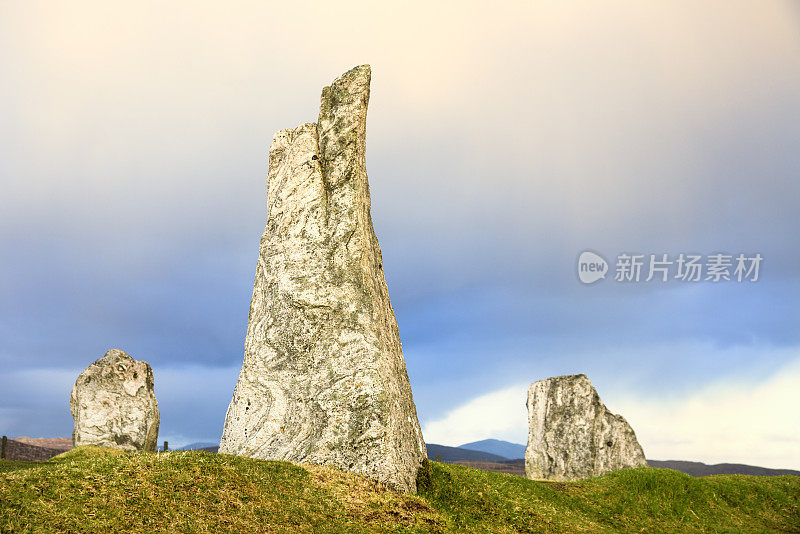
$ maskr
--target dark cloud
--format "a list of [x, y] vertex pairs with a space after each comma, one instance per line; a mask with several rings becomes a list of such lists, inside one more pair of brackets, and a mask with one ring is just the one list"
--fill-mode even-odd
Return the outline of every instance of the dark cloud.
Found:
[[[286, 6], [247, 13], [213, 7], [161, 9], [155, 18], [144, 7], [112, 9], [88, 2], [64, 12], [35, 3], [0, 8], [0, 144], [4, 157], [0, 165], [0, 342], [2, 421], [10, 434], [68, 432], [70, 421], [64, 403], [75, 374], [109, 348], [118, 347], [154, 364], [165, 434], [183, 439], [216, 439], [241, 359], [258, 242], [265, 221], [266, 153], [273, 131], [315, 119], [320, 88], [339, 72], [366, 59], [374, 65], [368, 156], [374, 218], [420, 413], [427, 419], [466, 399], [526, 377], [587, 369], [603, 380], [628, 380], [643, 390], [687, 387], [721, 376], [775, 369], [797, 344], [800, 261], [796, 237], [800, 160], [800, 38], [788, 6], [674, 9], [658, 14], [635, 3], [620, 7], [508, 6], [441, 12], [346, 6], [336, 13]], [[579, 284], [574, 273], [577, 254], [589, 248], [612, 260], [617, 253], [759, 252], [765, 257], [761, 280], [754, 284]], [[335, 32], [337, 16], [362, 21], [363, 34]]]

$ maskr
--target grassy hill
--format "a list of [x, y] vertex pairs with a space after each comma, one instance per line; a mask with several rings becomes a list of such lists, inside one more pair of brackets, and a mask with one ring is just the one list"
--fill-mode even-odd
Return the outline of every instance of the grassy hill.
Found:
[[714, 476], [698, 479], [671, 470], [648, 468], [624, 471], [578, 483], [543, 482], [429, 461], [419, 476], [420, 493], [413, 495], [397, 494], [368, 479], [333, 469], [197, 452], [184, 452], [127, 454], [112, 450], [82, 447], [44, 463], [0, 464], [0, 532], [102, 532], [109, 531], [160, 532], [617, 532], [731, 532], [800, 531], [800, 476], [756, 477], [737, 475]]

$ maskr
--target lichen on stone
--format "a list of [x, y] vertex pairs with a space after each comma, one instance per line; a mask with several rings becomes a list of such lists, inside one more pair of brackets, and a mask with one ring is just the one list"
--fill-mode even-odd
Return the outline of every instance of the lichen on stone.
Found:
[[267, 224], [261, 241], [247, 331], [244, 362], [225, 421], [219, 452], [255, 457], [331, 465], [364, 474], [402, 490], [414, 490], [418, 468], [426, 454], [383, 271], [380, 247], [371, 222], [369, 188], [365, 163], [367, 111], [371, 70], [364, 64], [343, 74], [322, 91], [318, 121], [275, 133], [269, 155]]
[[88, 366], [78, 377], [72, 389], [70, 399], [70, 408], [74, 421], [73, 446], [93, 445], [123, 449], [129, 451], [155, 451], [160, 420], [160, 416], [154, 390], [154, 375], [148, 362], [136, 360], [121, 350], [111, 349], [105, 355]]
[[611, 413], [602, 402], [594, 387], [584, 374], [548, 378], [532, 383], [529, 389], [527, 402], [529, 425], [529, 436], [525, 456], [526, 475], [530, 478], [565, 481], [578, 480], [601, 475], [616, 470], [646, 465], [645, 456], [632, 428], [622, 416]]

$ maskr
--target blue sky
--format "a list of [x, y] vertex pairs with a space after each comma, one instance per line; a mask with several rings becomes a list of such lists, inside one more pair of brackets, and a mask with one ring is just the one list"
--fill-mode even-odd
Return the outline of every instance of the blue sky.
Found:
[[[525, 442], [524, 391], [530, 382], [556, 374], [586, 372], [610, 408], [629, 417], [650, 458], [741, 462], [800, 469], [800, 390], [790, 384], [800, 376], [800, 254], [796, 235], [800, 202], [800, 16], [795, 3], [765, 2], [646, 3], [547, 2], [498, 4], [410, 3], [401, 8], [368, 3], [296, 4], [245, 3], [224, 7], [202, 2], [113, 6], [100, 2], [4, 4], [0, 9], [0, 352], [0, 432], [12, 437], [70, 435], [69, 390], [80, 371], [112, 346], [152, 363], [162, 416], [161, 437], [175, 444], [217, 440], [239, 368], [260, 235], [266, 219], [266, 152], [274, 131], [316, 119], [320, 89], [352, 65], [371, 63], [373, 71], [367, 154], [375, 226], [425, 439], [451, 445], [491, 437]], [[575, 258], [588, 248], [612, 261], [620, 253], [760, 253], [764, 259], [757, 283], [578, 283]]]

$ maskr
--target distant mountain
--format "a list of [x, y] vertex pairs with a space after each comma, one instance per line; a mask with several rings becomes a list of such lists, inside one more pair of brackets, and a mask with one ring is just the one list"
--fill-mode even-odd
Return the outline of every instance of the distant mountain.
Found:
[[426, 444], [428, 459], [436, 460], [437, 455], [440, 457], [441, 461], [450, 463], [460, 461], [473, 461], [496, 462], [501, 462], [507, 460], [505, 457], [485, 452], [433, 444]]
[[218, 447], [219, 443], [217, 442], [196, 442], [183, 446], [177, 450], [206, 450], [206, 449]]
[[800, 471], [787, 469], [773, 469], [742, 464], [731, 464], [727, 463], [710, 465], [699, 462], [687, 461], [678, 461], [674, 460], [662, 461], [648, 459], [647, 461], [650, 467], [666, 468], [676, 470], [696, 477], [701, 476], [724, 474], [735, 474], [768, 476], [785, 475], [800, 475]]
[[484, 452], [504, 457], [508, 459], [524, 459], [526, 446], [519, 444], [509, 442], [495, 439], [487, 439], [460, 445], [459, 448]]

